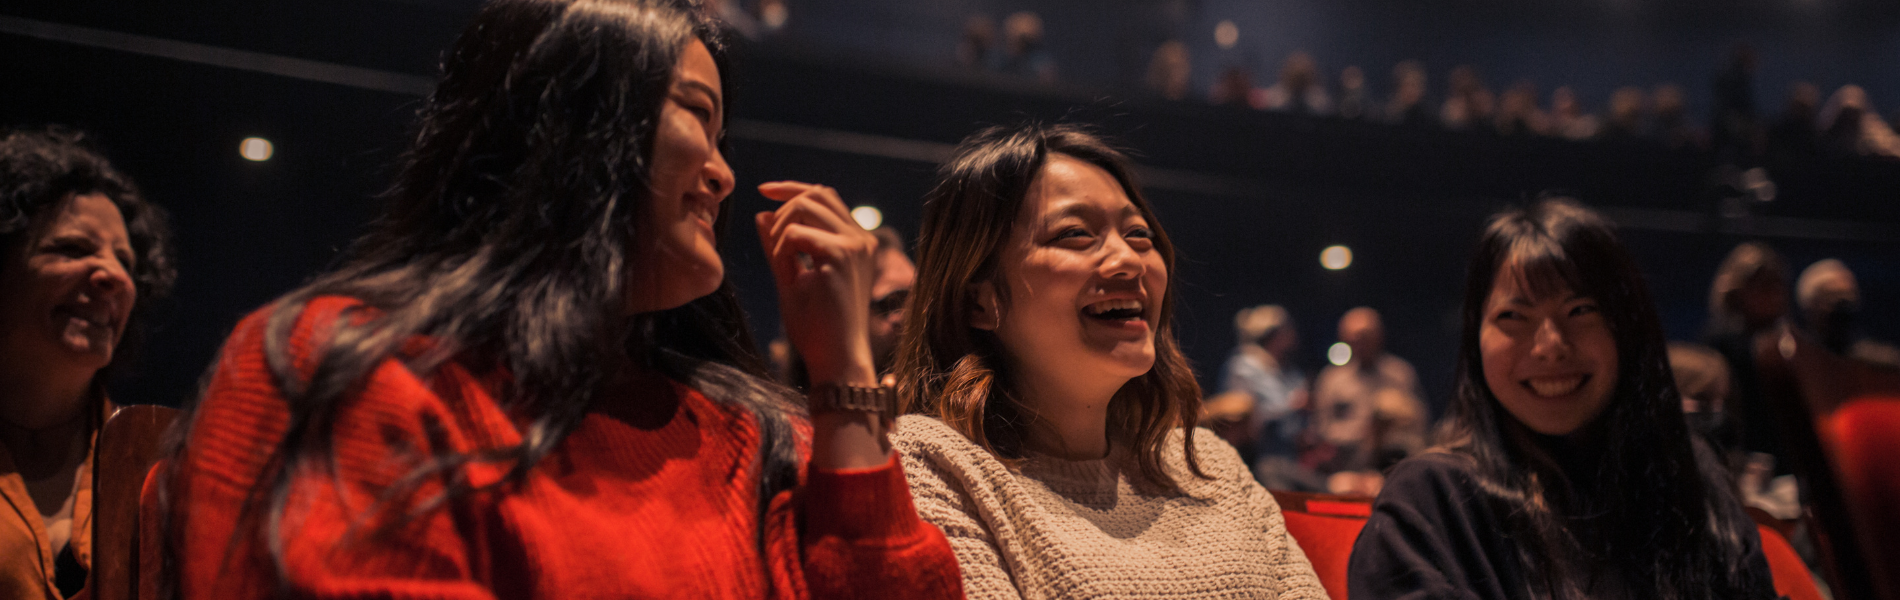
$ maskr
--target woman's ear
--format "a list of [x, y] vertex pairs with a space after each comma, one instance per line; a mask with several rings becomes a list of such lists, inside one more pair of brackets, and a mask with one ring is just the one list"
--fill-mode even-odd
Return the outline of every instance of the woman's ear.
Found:
[[977, 284], [973, 291], [974, 298], [971, 305], [970, 326], [987, 331], [994, 331], [1000, 324], [1001, 316], [994, 287], [992, 283], [986, 281]]

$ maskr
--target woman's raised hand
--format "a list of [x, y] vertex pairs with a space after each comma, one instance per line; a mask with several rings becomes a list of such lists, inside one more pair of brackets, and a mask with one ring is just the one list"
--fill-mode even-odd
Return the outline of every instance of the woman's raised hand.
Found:
[[758, 189], [767, 198], [782, 202], [777, 210], [759, 213], [754, 217], [763, 247], [776, 279], [782, 318], [787, 338], [804, 357], [812, 384], [830, 383], [869, 386], [877, 384], [868, 338], [868, 313], [875, 266], [876, 237], [857, 224], [835, 189], [826, 186], [792, 181], [764, 183]]

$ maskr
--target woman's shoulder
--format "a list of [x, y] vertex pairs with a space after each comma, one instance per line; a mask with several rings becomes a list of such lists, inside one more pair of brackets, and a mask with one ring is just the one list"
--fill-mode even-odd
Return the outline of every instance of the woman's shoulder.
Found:
[[[300, 360], [305, 358], [318, 343], [332, 333], [332, 324], [364, 308], [366, 304], [361, 300], [352, 297], [336, 295], [325, 295], [309, 299], [294, 313], [284, 313], [288, 299], [279, 299], [254, 310], [245, 316], [233, 330], [226, 344], [226, 352], [262, 352], [272, 329], [288, 326], [286, 341], [291, 354]], [[282, 319], [291, 319], [287, 324]]]
[[1217, 481], [1252, 480], [1251, 470], [1234, 447], [1209, 429], [1202, 427], [1178, 428], [1170, 432], [1160, 448], [1165, 463], [1179, 482], [1188, 483], [1201, 480], [1192, 475], [1185, 460], [1185, 438], [1191, 434], [1194, 446], [1195, 463], [1203, 473]]
[[1480, 473], [1474, 457], [1453, 450], [1433, 449], [1407, 458], [1392, 467], [1385, 477], [1385, 482], [1375, 505], [1405, 504], [1429, 513], [1447, 509], [1463, 510], [1478, 506], [1471, 502], [1480, 492]]
[[949, 425], [934, 417], [914, 414], [898, 417], [892, 437], [892, 443], [897, 453], [907, 461], [925, 461], [972, 466], [987, 463], [1001, 463], [992, 454]]
[[935, 502], [973, 510], [966, 502], [972, 500], [992, 505], [1009, 502], [1022, 494], [1021, 472], [940, 420], [926, 415], [906, 415], [898, 419], [892, 439], [906, 477], [921, 506]]

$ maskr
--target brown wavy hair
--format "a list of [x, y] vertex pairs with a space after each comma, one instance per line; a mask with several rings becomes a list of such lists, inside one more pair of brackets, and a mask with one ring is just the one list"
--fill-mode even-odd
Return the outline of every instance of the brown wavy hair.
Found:
[[[936, 184], [926, 197], [916, 253], [917, 273], [895, 364], [902, 412], [936, 417], [1002, 460], [1021, 459], [1024, 433], [1036, 416], [1013, 397], [1010, 373], [995, 334], [972, 326], [976, 282], [991, 282], [1001, 306], [1009, 305], [1008, 288], [999, 259], [1013, 229], [1027, 192], [1051, 153], [1063, 154], [1101, 168], [1111, 175], [1153, 230], [1153, 242], [1171, 272], [1175, 261], [1174, 247], [1141, 192], [1125, 154], [1097, 135], [1078, 125], [1026, 125], [985, 128], [964, 139], [938, 173]], [[1161, 446], [1171, 430], [1194, 423], [1200, 406], [1200, 388], [1171, 331], [1175, 284], [1170, 280], [1155, 325], [1156, 362], [1150, 371], [1129, 381], [1113, 396], [1108, 409], [1108, 433], [1112, 442], [1133, 449], [1142, 481], [1170, 494], [1182, 491], [1179, 483], [1163, 469]], [[1196, 459], [1193, 435], [1183, 435], [1183, 450], [1190, 472], [1207, 479]]]

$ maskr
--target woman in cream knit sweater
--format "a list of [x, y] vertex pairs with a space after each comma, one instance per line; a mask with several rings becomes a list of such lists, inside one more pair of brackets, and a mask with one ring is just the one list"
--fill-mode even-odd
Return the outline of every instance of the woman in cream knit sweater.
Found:
[[1251, 476], [1232, 448], [1204, 430], [1188, 430], [1199, 409], [1199, 388], [1170, 331], [1172, 247], [1136, 186], [1123, 155], [1080, 127], [1033, 125], [983, 130], [962, 142], [928, 197], [917, 253], [918, 272], [898, 361], [899, 396], [910, 414], [899, 420], [895, 440], [921, 517], [942, 529], [958, 558], [970, 598], [1326, 598], [1312, 568], [1286, 530], [1276, 502]]

